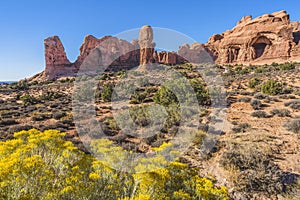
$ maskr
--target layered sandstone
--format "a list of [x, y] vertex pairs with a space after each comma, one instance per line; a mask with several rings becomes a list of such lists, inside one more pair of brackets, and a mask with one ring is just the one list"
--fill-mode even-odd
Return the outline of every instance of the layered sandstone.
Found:
[[[66, 76], [75, 76], [77, 72], [83, 68], [88, 68], [97, 71], [96, 67], [101, 71], [101, 69], [117, 70], [130, 69], [139, 65], [142, 65], [154, 63], [171, 64], [171, 65], [184, 62], [186, 61], [175, 52], [158, 52], [154, 50], [155, 44], [153, 41], [153, 31], [151, 26], [143, 26], [140, 31], [139, 39], [131, 42], [110, 36], [105, 36], [99, 39], [93, 36], [89, 35], [85, 37], [83, 43], [80, 48], [80, 53], [76, 61], [72, 63], [68, 60], [63, 46], [58, 36], [55, 36], [45, 39], [45, 52], [46, 66], [45, 75], [47, 79], [55, 79]], [[89, 56], [92, 52], [97, 50], [93, 56]], [[94, 66], [96, 62], [97, 66]], [[94, 60], [97, 59], [97, 62]]]
[[140, 52], [140, 65], [152, 64], [153, 63], [167, 64], [172, 65], [176, 64], [183, 63], [187, 60], [182, 57], [180, 56], [175, 52], [168, 52], [164, 51], [160, 52], [155, 51], [155, 44], [153, 41], [154, 37], [152, 28], [148, 25], [146, 25], [141, 28], [138, 41]]
[[138, 41], [140, 48], [140, 65], [150, 64], [155, 62], [155, 57], [154, 59], [155, 54], [154, 47], [155, 47], [155, 43], [153, 41], [153, 31], [151, 27], [152, 26], [146, 25], [141, 28], [139, 35], [139, 41]]
[[113, 70], [128, 69], [139, 65], [140, 58], [140, 54], [139, 47], [137, 43], [133, 41], [132, 43], [110, 36], [106, 36], [102, 38], [98, 39], [93, 36], [89, 35], [84, 38], [84, 41], [80, 48], [80, 54], [75, 62], [73, 63], [70, 62], [67, 57], [63, 46], [59, 38], [60, 37], [55, 36], [45, 39], [45, 50], [46, 68], [44, 74], [46, 77], [46, 79], [55, 79], [66, 76], [75, 76], [80, 69], [84, 61], [96, 47], [100, 52], [99, 57], [101, 57], [101, 62], [98, 67]]
[[206, 44], [206, 46], [212, 53], [216, 59], [216, 63], [221, 64], [247, 64], [279, 62], [297, 61], [299, 57], [299, 28], [298, 23], [291, 23], [289, 15], [285, 11], [282, 11], [271, 14], [266, 14], [254, 19], [250, 16], [243, 17], [232, 30], [225, 31], [225, 33], [213, 35]]
[[53, 36], [44, 40], [45, 58], [46, 67], [44, 72], [46, 77], [50, 78], [48, 79], [52, 79], [54, 78], [58, 75], [66, 75], [73, 71], [71, 64], [66, 55], [66, 53], [61, 41], [60, 40], [58, 36]]
[[180, 56], [186, 60], [191, 63], [195, 63], [199, 64], [204, 63], [209, 63], [213, 62], [213, 60], [212, 56], [204, 44], [199, 43], [195, 43], [191, 45], [185, 44], [179, 47], [178, 51], [178, 55]]
[[[43, 74], [47, 79], [55, 79], [65, 76], [74, 76], [82, 66], [83, 63], [93, 50], [97, 49], [97, 55], [102, 62], [97, 65], [114, 70], [128, 69], [140, 65], [148, 65], [153, 63], [157, 63], [174, 65], [186, 62], [199, 63], [215, 62], [219, 64], [268, 64], [274, 62], [281, 63], [289, 61], [296, 61], [300, 62], [300, 22], [291, 22], [288, 14], [284, 11], [279, 11], [272, 14], [266, 14], [254, 19], [250, 16], [243, 17], [232, 30], [225, 31], [224, 33], [211, 36], [206, 44], [195, 43], [191, 45], [185, 44], [179, 47], [178, 52], [159, 52], [155, 51], [154, 35], [151, 26], [143, 26], [140, 31], [139, 38], [131, 42], [123, 40], [110, 36], [106, 36], [98, 39], [90, 35], [85, 37], [83, 43], [80, 48], [80, 54], [75, 62], [71, 63], [68, 59], [61, 41], [57, 36], [47, 38], [44, 43], [45, 47], [45, 54], [46, 68]], [[87, 66], [90, 63], [86, 61]]]

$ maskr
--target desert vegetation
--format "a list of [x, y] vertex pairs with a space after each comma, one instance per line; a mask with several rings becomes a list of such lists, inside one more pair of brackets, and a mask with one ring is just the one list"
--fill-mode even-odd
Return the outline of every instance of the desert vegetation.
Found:
[[[91, 155], [83, 153], [70, 142], [63, 140], [65, 133], [53, 130], [49, 130], [42, 132], [32, 128], [31, 130], [18, 132], [14, 134], [14, 139], [0, 143], [0, 165], [1, 169], [0, 176], [0, 198], [5, 199], [120, 199], [224, 199], [228, 199], [228, 194], [225, 187], [219, 187], [215, 186], [212, 180], [200, 177], [196, 168], [190, 168], [185, 164], [176, 161], [169, 163], [167, 167], [149, 172], [143, 172], [150, 166], [144, 165], [140, 165], [135, 169], [135, 173], [120, 172], [111, 168], [104, 162], [99, 161]], [[92, 148], [96, 149], [96, 154], [104, 154], [114, 159], [122, 155], [122, 149], [116, 146], [109, 140], [102, 139], [92, 142]], [[160, 151], [164, 148], [163, 146], [156, 149], [156, 151]], [[154, 167], [160, 164], [155, 161]], [[161, 163], [167, 162], [160, 158]], [[149, 163], [154, 162], [149, 159]]]
[[[61, 79], [56, 81], [38, 82], [23, 81], [9, 85], [0, 85], [0, 163], [1, 167], [0, 175], [1, 199], [87, 199], [227, 199], [271, 199], [288, 198], [299, 195], [298, 178], [300, 170], [297, 160], [299, 156], [300, 104], [299, 65], [295, 63], [276, 64], [259, 66], [229, 66], [226, 73], [218, 65], [213, 68], [221, 73], [226, 93], [226, 116], [223, 120], [214, 116], [211, 96], [219, 90], [210, 90], [197, 71], [202, 69], [205, 75], [213, 74], [211, 70], [186, 63], [186, 64], [170, 66], [181, 73], [172, 83], [172, 76], [168, 76], [168, 71], [157, 71], [155, 76], [151, 77], [138, 71], [131, 74], [125, 70], [117, 72], [108, 72], [96, 77], [83, 76], [79, 81], [95, 80], [97, 87], [92, 93], [83, 87], [78, 89], [76, 94], [72, 95], [76, 80], [72, 78]], [[179, 156], [176, 161], [168, 163], [167, 167], [147, 173], [137, 173], [148, 167], [145, 163], [130, 173], [111, 169], [107, 164], [94, 158], [83, 144], [78, 132], [88, 132], [92, 130], [95, 142], [90, 145], [100, 154], [107, 153], [116, 158], [122, 158], [122, 152], [146, 153], [158, 151], [171, 143], [183, 123], [188, 130], [195, 125], [183, 118], [196, 115], [193, 108], [180, 103], [183, 99], [187, 101], [194, 98], [200, 106], [196, 114], [199, 119], [194, 139], [186, 152]], [[111, 100], [116, 85], [126, 88], [126, 80], [135, 83], [127, 105], [122, 107], [113, 115]], [[127, 108], [134, 125], [142, 130], [150, 126], [156, 127], [155, 134], [145, 138], [140, 138], [137, 133], [124, 133], [123, 128], [129, 123], [122, 110]], [[79, 116], [74, 116], [74, 106], [83, 105], [91, 93], [94, 101], [85, 112], [90, 112], [96, 116], [94, 120], [87, 119], [84, 112]], [[202, 157], [202, 146], [210, 136], [218, 132], [218, 141], [207, 157]], [[178, 87], [178, 91], [189, 89], [185, 83], [189, 84], [194, 92], [193, 94], [183, 95], [174, 88]], [[100, 139], [94, 124], [100, 124], [106, 139]], [[222, 120], [226, 122], [221, 131], [214, 125]], [[74, 126], [77, 119], [90, 128]], [[163, 85], [157, 84], [162, 78], [170, 81]], [[155, 112], [161, 108], [165, 109], [163, 113]], [[164, 121], [155, 120], [164, 117]], [[163, 159], [158, 162], [166, 163]]]

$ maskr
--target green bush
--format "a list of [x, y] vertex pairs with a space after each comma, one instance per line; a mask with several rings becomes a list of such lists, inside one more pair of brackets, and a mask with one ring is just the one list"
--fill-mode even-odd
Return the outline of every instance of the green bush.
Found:
[[165, 106], [167, 106], [174, 103], [178, 103], [178, 100], [174, 93], [170, 91], [167, 87], [163, 86], [154, 94], [153, 99], [155, 103]]
[[134, 92], [131, 96], [130, 104], [138, 104], [143, 103], [143, 102], [147, 96], [147, 92], [143, 92], [135, 91]]
[[58, 80], [61, 82], [59, 83], [71, 83], [75, 81], [75, 78], [71, 78], [67, 77], [68, 78]]
[[270, 95], [277, 95], [281, 93], [283, 89], [283, 84], [275, 80], [269, 80], [265, 82], [264, 82], [261, 88], [263, 93]]
[[295, 69], [295, 64], [293, 63], [283, 63], [285, 64], [280, 64], [279, 67], [280, 70], [291, 70]]
[[254, 78], [250, 80], [248, 84], [249, 87], [253, 89], [255, 89], [262, 81], [261, 80], [257, 78]]
[[260, 68], [255, 69], [255, 73], [262, 73], [267, 72], [267, 68], [263, 67], [258, 67]]
[[59, 98], [63, 96], [61, 93], [50, 91], [48, 91], [44, 93], [38, 97], [39, 100], [44, 101], [54, 100]]
[[104, 102], [110, 102], [111, 100], [112, 95], [114, 87], [114, 85], [110, 83], [108, 83], [104, 85], [103, 88], [103, 89], [101, 93], [101, 97]]
[[10, 84], [10, 86], [12, 89], [21, 90], [28, 90], [29, 88], [29, 82], [27, 80], [24, 80]]
[[28, 94], [25, 95], [19, 98], [22, 100], [22, 101], [24, 105], [32, 105], [36, 104], [40, 102], [38, 99]]
[[192, 79], [191, 78], [190, 83], [194, 90], [196, 94], [197, 99], [199, 103], [199, 104], [203, 104], [204, 103], [210, 99], [209, 92], [205, 86], [200, 80], [196, 79]]

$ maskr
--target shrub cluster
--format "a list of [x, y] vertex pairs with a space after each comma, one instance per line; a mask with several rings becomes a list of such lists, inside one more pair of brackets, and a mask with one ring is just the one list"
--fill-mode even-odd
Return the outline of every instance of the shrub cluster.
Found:
[[267, 118], [270, 116], [264, 111], [258, 110], [260, 111], [256, 111], [251, 114], [251, 116], [259, 118]]
[[257, 78], [254, 78], [249, 81], [248, 86], [253, 89], [254, 89], [263, 82], [261, 81], [263, 80], [261, 80]]
[[289, 131], [291, 131], [297, 134], [299, 134], [300, 132], [300, 119], [294, 119], [296, 120], [288, 121], [284, 124], [284, 127]]
[[261, 101], [257, 99], [252, 99], [250, 102], [250, 104], [254, 110], [257, 110], [261, 109], [262, 105]]
[[224, 153], [220, 163], [227, 169], [230, 170], [237, 170], [237, 173], [232, 175], [237, 177], [233, 178], [238, 190], [243, 191], [250, 192], [264, 192], [268, 194], [276, 194], [285, 192], [285, 186], [281, 182], [282, 172], [278, 166], [274, 162], [271, 155], [261, 149], [261, 147], [246, 146], [234, 145], [231, 149]]
[[280, 117], [289, 117], [290, 115], [290, 111], [287, 109], [274, 109], [270, 112], [272, 115], [276, 115]]
[[263, 93], [270, 95], [277, 95], [281, 93], [282, 93], [283, 88], [283, 84], [275, 80], [269, 80], [265, 82], [262, 85], [261, 89]]
[[249, 129], [251, 128], [250, 124], [246, 123], [242, 123], [242, 124], [235, 125], [232, 129], [232, 131], [236, 133], [245, 132]]
[[288, 106], [293, 109], [298, 110], [300, 109], [300, 100], [292, 100], [294, 101], [290, 101], [283, 104], [286, 106]]
[[[110, 161], [118, 163], [123, 163], [128, 154], [120, 147], [115, 146], [112, 142], [106, 139], [102, 139], [92, 142], [91, 147], [98, 158], [106, 158], [98, 160], [89, 154], [85, 154], [77, 149], [72, 143], [62, 140], [65, 134], [54, 130], [50, 130], [42, 132], [33, 129], [28, 131], [22, 131], [14, 134], [15, 139], [0, 143], [0, 199], [60, 200], [79, 199], [77, 200], [96, 199], [116, 199], [123, 200], [136, 199], [134, 200], [143, 199], [147, 200], [154, 199], [162, 200], [165, 199], [202, 199], [206, 200], [229, 199], [226, 187], [216, 187], [213, 182], [208, 179], [200, 177], [197, 170], [189, 167], [185, 164], [178, 162], [168, 162], [162, 157], [144, 158], [140, 160], [140, 164], [129, 169], [133, 172], [128, 173], [111, 168]], [[158, 153], [170, 147], [170, 143], [164, 143], [159, 147], [152, 150]], [[166, 166], [163, 168], [158, 166]]]
[[106, 83], [103, 87], [103, 89], [101, 93], [101, 97], [104, 102], [110, 102], [111, 100], [114, 87], [114, 85], [109, 83], [107, 85]]
[[275, 80], [269, 80], [265, 82], [264, 82], [261, 88], [263, 93], [270, 95], [277, 95], [281, 93], [282, 93], [283, 88], [283, 84]]

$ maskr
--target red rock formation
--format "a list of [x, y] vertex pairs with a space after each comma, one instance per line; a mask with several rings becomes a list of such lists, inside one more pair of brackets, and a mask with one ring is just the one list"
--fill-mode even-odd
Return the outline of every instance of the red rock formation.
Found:
[[80, 54], [75, 62], [75, 65], [79, 68], [83, 61], [96, 46], [99, 45], [100, 41], [100, 40], [91, 35], [89, 35], [84, 38], [84, 41], [80, 48]]
[[128, 69], [139, 65], [140, 57], [140, 52], [139, 47], [136, 41], [132, 43], [110, 36], [106, 36], [100, 39], [98, 39], [93, 36], [89, 35], [84, 38], [84, 41], [80, 48], [80, 54], [75, 62], [71, 63], [67, 58], [64, 48], [60, 40], [57, 36], [50, 37], [45, 40], [45, 52], [46, 66], [45, 73], [46, 79], [50, 80], [55, 79], [66, 76], [74, 76], [80, 68], [85, 59], [88, 57], [92, 50], [96, 48], [100, 50], [102, 66], [106, 68], [109, 67], [113, 70]]
[[151, 26], [146, 25], [148, 26], [143, 26], [140, 31], [139, 37], [140, 55], [140, 65], [150, 64], [155, 62], [154, 55], [155, 57], [154, 46], [155, 48], [155, 43], [153, 43], [153, 31], [151, 27]]
[[281, 11], [270, 14], [266, 14], [254, 19], [250, 16], [243, 17], [232, 30], [228, 30], [221, 34], [213, 35], [206, 44], [206, 46], [212, 53], [216, 59], [216, 63], [221, 64], [237, 63], [240, 64], [259, 63], [284, 62], [298, 59], [295, 58], [299, 55], [298, 45], [296, 44], [299, 37], [299, 32], [297, 33], [296, 25], [290, 22], [289, 16], [285, 11]]
[[[288, 61], [300, 61], [300, 22], [290, 22], [289, 16], [285, 11], [281, 11], [270, 14], [266, 14], [254, 19], [250, 16], [243, 17], [232, 30], [225, 31], [224, 33], [212, 35], [206, 44], [197, 43], [190, 45], [187, 44], [180, 46], [178, 52], [157, 52], [154, 50], [153, 33], [151, 26], [143, 26], [140, 31], [139, 39], [135, 40], [130, 43], [115, 37], [108, 36], [98, 39], [92, 36], [86, 36], [80, 50], [80, 54], [75, 62], [71, 64], [67, 57], [64, 48], [59, 38], [55, 36], [45, 39], [45, 52], [46, 68], [44, 74], [47, 79], [55, 79], [64, 76], [71, 76], [75, 75], [91, 52], [95, 49], [99, 52], [95, 55], [99, 56], [99, 66], [108, 67], [113, 70], [128, 69], [139, 65], [144, 65], [154, 63], [170, 64], [172, 65], [186, 62], [197, 63], [202, 63], [213, 62], [214, 59], [217, 64], [265, 64], [275, 62], [280, 63]], [[87, 61], [85, 65], [90, 64]]]
[[100, 41], [99, 45], [97, 47], [101, 51], [102, 57], [102, 61], [104, 66], [111, 66], [113, 69], [118, 70], [122, 68], [125, 69], [131, 68], [139, 65], [139, 47], [135, 40], [131, 43], [124, 40], [109, 36], [110, 37], [101, 38]]
[[168, 52], [162, 51], [164, 52], [159, 52], [154, 55], [156, 55], [155, 59], [157, 63], [165, 64], [169, 64], [172, 65], [184, 63], [186, 60], [178, 55], [176, 52]]
[[195, 43], [191, 45], [185, 44], [184, 45], [179, 47], [178, 54], [180, 56], [189, 62], [194, 63], [200, 64], [203, 63], [209, 63], [213, 62], [213, 60], [211, 56], [208, 52], [206, 48], [203, 44], [197, 43]]
[[44, 40], [45, 56], [46, 67], [45, 70], [45, 76], [49, 79], [54, 79], [61, 74], [66, 75], [73, 71], [71, 64], [67, 57], [63, 46], [58, 36], [53, 36]]
[[300, 21], [296, 22], [294, 22], [292, 23], [293, 31], [294, 44], [292, 49], [291, 50], [291, 57], [297, 59], [299, 62], [300, 58]]

